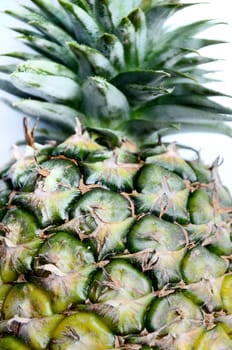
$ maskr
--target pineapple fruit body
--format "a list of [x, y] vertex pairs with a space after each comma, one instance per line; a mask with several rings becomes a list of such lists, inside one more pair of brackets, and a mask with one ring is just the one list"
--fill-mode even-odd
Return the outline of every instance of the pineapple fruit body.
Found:
[[48, 146], [38, 150], [30, 148], [29, 155], [22, 156], [2, 173], [1, 188], [1, 277], [0, 294], [1, 298], [0, 349], [79, 349], [83, 350], [104, 349], [228, 349], [232, 348], [231, 256], [232, 248], [229, 209], [231, 198], [218, 179], [216, 163], [209, 169], [199, 161], [189, 162], [181, 158], [175, 145], [140, 149], [128, 140], [122, 139], [118, 145], [110, 148], [86, 131], [77, 130], [75, 135], [55, 147]]

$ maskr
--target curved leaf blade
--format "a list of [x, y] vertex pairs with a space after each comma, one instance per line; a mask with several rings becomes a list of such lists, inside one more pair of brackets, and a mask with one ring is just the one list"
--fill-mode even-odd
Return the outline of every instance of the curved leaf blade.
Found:
[[110, 79], [116, 75], [116, 71], [111, 63], [101, 52], [97, 50], [84, 45], [81, 45], [76, 42], [68, 42], [69, 47], [70, 47], [80, 63], [79, 66], [79, 77], [84, 78], [94, 75], [98, 75]]
[[135, 38], [136, 52], [137, 64], [138, 66], [142, 65], [145, 58], [147, 54], [147, 43], [148, 45], [147, 36], [147, 28], [145, 15], [143, 11], [139, 8], [138, 8], [134, 10], [134, 11], [130, 13], [128, 17], [133, 25], [135, 29]]
[[186, 123], [190, 123], [194, 120], [195, 124], [199, 125], [203, 124], [207, 121], [217, 122], [224, 121], [232, 121], [232, 116], [229, 116], [216, 113], [210, 112], [197, 108], [186, 106], [178, 105], [172, 104], [174, 105], [159, 105], [156, 103], [149, 103], [134, 111], [134, 117], [137, 119], [141, 119], [150, 120], [152, 119], [157, 122], [161, 122], [164, 121], [170, 124]]
[[23, 112], [24, 114], [29, 115], [37, 119], [38, 117], [42, 121], [46, 122], [50, 125], [66, 130], [70, 132], [74, 132], [76, 125], [76, 120], [81, 115], [78, 111], [73, 109], [70, 107], [61, 104], [57, 104], [46, 102], [29, 99], [20, 100], [15, 102], [13, 106]]
[[72, 25], [69, 17], [66, 13], [61, 6], [57, 6], [53, 4], [50, 0], [31, 0], [34, 4], [38, 6], [40, 9], [45, 15], [47, 17], [55, 24], [62, 27], [67, 30], [71, 33], [73, 32], [72, 27]]
[[29, 97], [34, 96], [38, 97], [50, 102], [65, 103], [63, 104], [78, 106], [79, 102], [81, 98], [81, 90], [79, 85], [71, 79], [66, 77], [41, 74], [38, 74], [30, 72], [14, 72], [11, 76], [11, 80], [14, 86], [18, 89], [28, 94]]
[[[83, 86], [83, 101], [82, 108], [85, 113], [89, 116], [90, 120], [89, 126], [95, 127], [97, 120], [97, 125], [100, 125], [101, 127], [113, 129], [117, 127], [123, 120], [128, 120], [130, 117], [130, 107], [126, 98], [115, 86], [109, 83], [101, 77], [91, 77], [86, 80]], [[90, 95], [94, 97], [91, 104], [89, 102]]]
[[10, 81], [2, 79], [0, 79], [0, 89], [8, 93], [21, 98], [25, 98], [29, 95], [26, 94], [22, 91], [16, 88]]
[[98, 39], [96, 47], [105, 57], [107, 57], [114, 67], [119, 71], [123, 70], [125, 69], [125, 65], [124, 48], [122, 44], [119, 40], [116, 35], [111, 34], [107, 33], [105, 33]]
[[57, 63], [51, 60], [40, 58], [41, 59], [26, 60], [28, 61], [22, 63], [17, 66], [17, 72], [28, 72], [40, 74], [44, 74], [69, 78], [75, 81], [79, 80], [78, 79], [75, 73], [69, 69], [65, 66]]
[[56, 62], [63, 63], [72, 69], [77, 71], [78, 67], [78, 63], [74, 55], [69, 48], [63, 46], [48, 39], [46, 39], [37, 35], [25, 36], [24, 38], [26, 41], [26, 45], [35, 51], [39, 53], [41, 53], [42, 57], [47, 57], [56, 61]]
[[58, 0], [61, 5], [65, 10], [69, 16], [71, 20], [73, 27], [74, 32], [78, 42], [86, 45], [95, 46], [97, 40], [101, 33], [101, 31], [98, 24], [91, 15], [90, 15], [84, 10], [80, 7], [66, 0]]

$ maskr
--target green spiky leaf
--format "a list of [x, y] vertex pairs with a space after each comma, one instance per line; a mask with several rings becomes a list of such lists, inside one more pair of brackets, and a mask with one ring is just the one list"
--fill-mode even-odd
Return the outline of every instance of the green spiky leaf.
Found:
[[84, 44], [94, 46], [101, 32], [99, 26], [92, 16], [91, 16], [84, 10], [80, 7], [71, 3], [70, 2], [70, 1], [63, 0], [59, 0], [59, 2], [62, 6], [67, 12], [70, 16], [73, 25], [73, 29], [75, 33], [76, 38], [78, 42], [82, 42]]
[[35, 118], [40, 118], [41, 120], [48, 121], [50, 125], [55, 125], [60, 126], [65, 129], [73, 132], [75, 130], [76, 120], [80, 114], [74, 109], [65, 105], [49, 103], [50, 102], [43, 102], [35, 100], [30, 99], [23, 99], [25, 100], [20, 100], [14, 103], [14, 107], [15, 107], [22, 111], [26, 114], [34, 117]]
[[[116, 87], [100, 77], [91, 77], [84, 83], [83, 88], [83, 97], [82, 108], [90, 118], [93, 117], [95, 121], [97, 118], [107, 128], [110, 124], [115, 126], [119, 125], [120, 121], [124, 121], [129, 119], [130, 113], [130, 107], [125, 96]], [[89, 104], [89, 96], [95, 96], [94, 101], [92, 105]], [[95, 124], [93, 122], [93, 127]]]

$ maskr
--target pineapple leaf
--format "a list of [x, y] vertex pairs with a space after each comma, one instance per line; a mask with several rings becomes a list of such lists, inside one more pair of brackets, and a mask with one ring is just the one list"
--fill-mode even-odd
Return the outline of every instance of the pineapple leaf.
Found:
[[40, 20], [45, 19], [41, 14], [36, 13], [36, 12], [33, 8], [33, 10], [26, 9], [22, 10], [24, 9], [20, 10], [19, 10], [16, 12], [12, 10], [6, 10], [5, 13], [19, 20], [28, 24], [28, 22], [32, 21], [36, 21]]
[[68, 15], [66, 13], [60, 6], [56, 6], [48, 0], [31, 0], [33, 3], [37, 5], [46, 16], [50, 19], [56, 24], [71, 33], [73, 32], [71, 22]]
[[170, 95], [161, 97], [157, 103], [157, 104], [166, 105], [172, 104], [175, 105], [179, 105], [188, 106], [211, 112], [223, 114], [232, 114], [232, 109], [224, 106], [204, 97], [204, 96], [196, 94], [186, 95], [177, 95], [174, 94]]
[[16, 88], [10, 81], [2, 79], [0, 79], [0, 89], [5, 91], [6, 92], [18, 97], [22, 98], [26, 98], [28, 96], [24, 92]]
[[124, 48], [122, 44], [119, 39], [115, 35], [107, 33], [104, 33], [104, 34], [100, 36], [97, 42], [96, 48], [106, 57], [108, 58], [110, 62], [114, 65], [114, 67], [120, 71], [124, 69], [125, 69], [125, 65]]
[[70, 47], [76, 56], [79, 62], [79, 76], [83, 79], [89, 76], [94, 75], [99, 75], [108, 78], [112, 78], [116, 73], [115, 69], [111, 63], [101, 52], [97, 50], [84, 45], [81, 45], [76, 42], [68, 42], [69, 47]]
[[[96, 120], [99, 120], [102, 127], [109, 128], [107, 127], [113, 128], [117, 127], [119, 123], [130, 118], [130, 107], [125, 96], [113, 85], [109, 83], [101, 77], [89, 77], [83, 85], [83, 97], [82, 108], [90, 119], [90, 126], [96, 126]], [[94, 99], [90, 105], [89, 101], [90, 96], [94, 96]]]
[[222, 44], [226, 44], [227, 42], [223, 40], [207, 39], [194, 37], [192, 38], [193, 39], [189, 38], [183, 41], [183, 45], [184, 44], [187, 46], [185, 47], [180, 47], [181, 50], [185, 50], [191, 52], [191, 51], [194, 52], [198, 53], [198, 50], [205, 47], [215, 45]]
[[40, 56], [36, 54], [28, 53], [19, 51], [15, 51], [13, 52], [9, 52], [1, 54], [0, 55], [0, 56], [4, 56], [9, 57], [16, 58], [24, 61], [39, 58], [37, 57], [41, 57]]
[[118, 74], [111, 82], [120, 89], [127, 97], [132, 106], [137, 106], [143, 103], [154, 99], [158, 97], [164, 95], [169, 94], [174, 90], [165, 87], [162, 83], [162, 79], [163, 80], [170, 77], [169, 73], [162, 71], [143, 70], [139, 71], [134, 71], [123, 73]]
[[143, 62], [146, 56], [147, 52], [147, 31], [146, 20], [144, 12], [140, 9], [138, 8], [129, 14], [128, 18], [129, 18], [135, 29], [135, 39], [136, 51], [137, 65], [140, 66]]
[[175, 94], [178, 95], [199, 94], [198, 95], [206, 96], [210, 97], [211, 96], [224, 96], [231, 97], [231, 96], [215, 90], [205, 87], [205, 86], [193, 83], [185, 82], [186, 83], [178, 84], [175, 88]]
[[117, 28], [117, 34], [123, 45], [125, 54], [125, 60], [128, 67], [128, 68], [135, 67], [136, 67], [137, 59], [136, 35], [136, 31], [134, 26], [130, 19], [128, 17], [124, 17]]
[[126, 17], [131, 12], [142, 4], [142, 0], [129, 0], [125, 1], [117, 0], [95, 0], [95, 5], [100, 13], [102, 13], [102, 7], [106, 6], [108, 10], [111, 17], [112, 22], [115, 28], [116, 27], [117, 27], [120, 22], [121, 22], [122, 18]]
[[112, 15], [109, 9], [107, 1], [108, 0], [98, 1], [93, 0], [88, 2], [91, 3], [92, 11], [94, 15], [94, 16], [102, 26], [102, 27], [106, 29], [106, 31], [110, 33], [114, 32], [114, 27], [112, 19]]
[[154, 4], [149, 4], [148, 10], [146, 12], [146, 16], [148, 32], [148, 37], [149, 45], [156, 44], [157, 44], [160, 39], [161, 36], [166, 32], [165, 27], [165, 23], [169, 17], [173, 16], [175, 13], [187, 7], [198, 4], [200, 3], [181, 3], [178, 1], [164, 1], [160, 3], [157, 3], [156, 0]]
[[37, 20], [32, 20], [28, 23], [42, 33], [48, 38], [53, 41], [62, 45], [66, 46], [67, 41], [72, 41], [73, 37], [66, 32], [61, 28], [45, 19], [41, 19]]
[[222, 23], [208, 20], [202, 20], [194, 23], [182, 26], [172, 30], [167, 31], [164, 33], [159, 34], [158, 41], [153, 43], [154, 49], [155, 50], [151, 51], [147, 61], [147, 64], [151, 67], [158, 65], [163, 66], [167, 60], [174, 56], [183, 50], [198, 50], [209, 45], [212, 45], [220, 42], [209, 39], [203, 39], [195, 37], [198, 33], [211, 27]]
[[76, 124], [76, 120], [80, 114], [77, 110], [71, 108], [65, 105], [60, 104], [56, 104], [29, 99], [25, 99], [23, 100], [19, 100], [14, 103], [14, 107], [20, 110], [24, 113], [33, 117], [38, 118], [43, 121], [44, 121], [53, 126], [54, 125], [62, 128], [70, 132], [74, 132]]
[[62, 62], [69, 67], [74, 70], [78, 70], [78, 63], [74, 55], [69, 48], [62, 46], [57, 43], [53, 42], [50, 40], [43, 38], [36, 34], [37, 35], [29, 36], [23, 36], [26, 41], [26, 45], [32, 49], [40, 53], [41, 53], [42, 57], [47, 57], [56, 61], [57, 62], [61, 63]]
[[7, 64], [5, 65], [0, 65], [0, 72], [3, 73], [10, 74], [14, 72], [16, 70], [17, 66], [16, 64]]
[[199, 54], [196, 55], [192, 55], [191, 57], [182, 57], [177, 60], [176, 61], [175, 65], [175, 69], [181, 69], [181, 71], [188, 70], [188, 71], [194, 69], [195, 69], [196, 66], [203, 64], [205, 64], [217, 61], [218, 60], [210, 57], [203, 56]]
[[170, 74], [163, 71], [141, 70], [131, 71], [123, 73], [118, 74], [111, 82], [123, 92], [127, 97], [132, 106], [139, 105], [147, 101], [152, 100], [160, 96], [171, 93], [172, 89], [165, 88], [165, 86], [161, 85], [163, 80], [170, 77]]
[[191, 122], [194, 120], [196, 124], [202, 125], [207, 121], [213, 121], [217, 120], [218, 122], [223, 121], [232, 121], [232, 117], [224, 115], [218, 114], [212, 112], [206, 111], [203, 109], [180, 105], [171, 104], [169, 105], [157, 105], [156, 101], [152, 101], [137, 109], [134, 113], [134, 117], [137, 119], [144, 119], [150, 120], [151, 118], [158, 123], [164, 121], [170, 123], [168, 124], [185, 123]]
[[132, 84], [125, 86], [122, 90], [127, 97], [132, 106], [138, 107], [138, 106], [149, 101], [152, 101], [164, 95], [170, 94], [173, 92], [174, 88], [172, 89], [168, 89], [164, 87], [160, 86], [151, 86], [136, 84]]
[[[193, 22], [193, 23], [181, 26], [173, 30], [168, 32], [168, 35], [166, 43], [171, 42], [175, 46], [179, 47], [183, 46], [189, 48], [189, 45], [185, 45], [185, 39], [188, 44], [189, 37], [190, 38], [198, 34], [204, 30], [205, 30], [220, 24], [223, 24], [223, 22], [216, 21], [212, 20], [199, 20], [201, 21]], [[180, 35], [181, 37], [181, 46], [180, 43]]]
[[154, 70], [138, 69], [120, 73], [110, 81], [116, 86], [121, 89], [126, 85], [131, 84], [152, 85], [159, 84], [162, 80], [166, 78], [170, 78], [170, 74], [164, 71], [160, 70]]
[[78, 78], [74, 72], [73, 72], [65, 66], [54, 62], [51, 60], [44, 59], [40, 58], [41, 59], [29, 60], [26, 61], [17, 66], [17, 72], [30, 72], [39, 74], [43, 74], [55, 76], [60, 76], [64, 77], [69, 78], [77, 82], [78, 82]]
[[63, 0], [59, 0], [59, 2], [66, 11], [70, 17], [72, 22], [73, 27], [77, 41], [84, 44], [89, 45], [95, 46], [95, 44], [97, 40], [101, 33], [99, 26], [92, 16], [91, 16], [84, 10], [80, 7], [71, 3], [69, 2], [71, 1]]
[[[127, 132], [127, 135], [131, 135], [132, 138], [134, 142], [142, 147], [145, 147], [159, 144], [161, 136], [164, 136], [178, 133], [180, 129], [178, 124], [178, 128], [174, 125], [161, 124], [157, 124], [153, 122], [149, 122], [141, 120], [133, 120], [135, 121], [130, 121], [122, 127], [123, 131]], [[142, 135], [146, 136], [142, 139], [141, 140], [141, 135]]]
[[68, 77], [39, 74], [31, 72], [14, 72], [11, 76], [11, 80], [14, 86], [20, 90], [29, 94], [29, 96], [32, 95], [50, 102], [65, 103], [68, 105], [78, 106], [81, 96], [81, 92], [79, 84], [78, 84]]
[[[211, 133], [209, 132], [215, 133], [227, 135], [227, 136], [232, 137], [232, 132], [231, 127], [222, 122], [212, 121], [208, 122], [203, 122], [199, 124], [197, 124], [194, 122], [183, 122], [175, 125], [173, 123], [172, 128], [168, 134], [174, 133], [174, 134], [180, 131], [184, 133], [185, 132], [198, 132]], [[161, 123], [162, 127], [165, 127], [162, 125]]]
[[[205, 84], [211, 82], [222, 82], [222, 80], [218, 78], [219, 79], [217, 79], [211, 75], [210, 77], [210, 75], [211, 73], [216, 75], [219, 71], [212, 69], [213, 70], [208, 70], [196, 68], [192, 67], [192, 69], [189, 69], [188, 72], [191, 73], [192, 76], [198, 77], [198, 83]], [[172, 82], [175, 83], [175, 81]]]
[[150, 7], [146, 13], [147, 26], [148, 32], [148, 37], [149, 45], [153, 45], [157, 43], [163, 30], [164, 22], [165, 24], [166, 20], [178, 10], [178, 3], [173, 3], [169, 2], [167, 5], [166, 3], [159, 5], [158, 3], [155, 7]]
[[90, 14], [92, 13], [92, 10], [90, 5], [88, 1], [89, 0], [71, 0], [71, 2], [77, 5]]
[[23, 38], [26, 36], [32, 36], [36, 34], [37, 35], [41, 37], [42, 38], [43, 36], [38, 34], [38, 33], [35, 32], [35, 30], [26, 29], [26, 28], [15, 27], [10, 29], [17, 33], [22, 35], [22, 39]]
[[38, 15], [38, 16], [45, 17], [45, 16], [44, 12], [34, 6], [31, 6], [24, 4], [21, 5], [22, 9], [23, 9], [33, 14], [34, 13]]
[[164, 136], [168, 135], [177, 134], [181, 131], [182, 133], [191, 132], [195, 132], [214, 133], [223, 134], [229, 137], [232, 137], [232, 131], [230, 126], [222, 122], [213, 121], [207, 122], [202, 122], [201, 124], [197, 124], [191, 121], [188, 122], [174, 123], [173, 124], [168, 121], [163, 121], [145, 120], [141, 119], [135, 120], [130, 120], [121, 124], [120, 127], [120, 131], [126, 136], [130, 135], [131, 138], [139, 145], [144, 147], [147, 145], [157, 145], [160, 140], [160, 136]]

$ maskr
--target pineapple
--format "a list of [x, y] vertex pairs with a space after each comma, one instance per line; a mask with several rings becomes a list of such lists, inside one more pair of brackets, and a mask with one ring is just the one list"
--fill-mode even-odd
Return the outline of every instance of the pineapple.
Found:
[[19, 52], [7, 53], [23, 62], [0, 67], [2, 71], [10, 76], [9, 80], [2, 80], [1, 87], [6, 91], [23, 99], [15, 101], [15, 106], [30, 116], [38, 117], [49, 125], [47, 131], [31, 129], [26, 118], [24, 124], [27, 147], [24, 155], [17, 147], [14, 151], [15, 159], [1, 172], [0, 185], [0, 350], [104, 350], [108, 349], [147, 350], [163, 349], [174, 350], [232, 350], [232, 285], [231, 262], [232, 249], [231, 234], [231, 196], [218, 177], [218, 160], [208, 167], [197, 157], [191, 161], [183, 159], [176, 145], [162, 143], [163, 135], [196, 128], [200, 130], [214, 130], [230, 135], [232, 131], [222, 122], [230, 119], [231, 111], [208, 98], [218, 94], [202, 85], [207, 79], [200, 65], [211, 60], [196, 53], [198, 49], [218, 42], [195, 37], [196, 33], [216, 23], [202, 20], [170, 31], [165, 23], [168, 17], [187, 5], [177, 1], [60, 0], [51, 2], [47, 0], [31, 0], [31, 6], [22, 6], [21, 12], [8, 11], [12, 15], [29, 24], [28, 29], [14, 28], [34, 51], [29, 53]]

